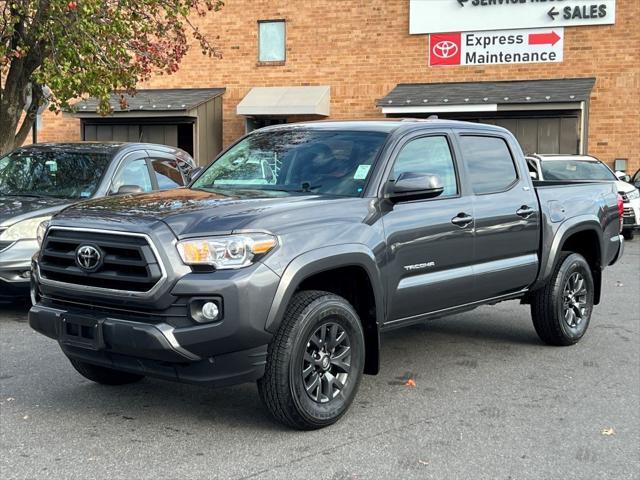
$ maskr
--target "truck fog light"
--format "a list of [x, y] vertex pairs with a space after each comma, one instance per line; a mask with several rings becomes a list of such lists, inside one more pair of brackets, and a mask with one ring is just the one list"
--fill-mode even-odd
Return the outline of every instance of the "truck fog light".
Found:
[[205, 302], [202, 307], [202, 317], [207, 321], [213, 321], [217, 319], [219, 315], [219, 309], [216, 303], [212, 302]]

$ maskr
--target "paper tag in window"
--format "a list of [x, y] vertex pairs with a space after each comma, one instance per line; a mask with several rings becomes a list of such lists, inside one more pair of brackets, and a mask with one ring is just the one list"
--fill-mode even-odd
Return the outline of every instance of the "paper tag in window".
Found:
[[370, 165], [362, 164], [364, 165], [359, 165], [355, 173], [353, 178], [356, 180], [363, 180], [366, 178], [371, 167], [371, 165]]

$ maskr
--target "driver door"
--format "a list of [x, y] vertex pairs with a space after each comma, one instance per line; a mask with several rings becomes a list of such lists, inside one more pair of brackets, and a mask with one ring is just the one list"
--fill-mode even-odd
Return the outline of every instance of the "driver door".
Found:
[[[474, 226], [472, 216], [472, 199], [462, 190], [450, 132], [432, 133], [410, 137], [397, 149], [393, 168], [389, 175], [389, 181], [393, 181], [403, 172], [436, 174], [441, 178], [444, 188], [443, 194], [433, 198], [395, 203], [383, 216], [388, 256], [387, 278], [389, 295], [389, 324], [410, 323], [425, 314], [461, 304], [471, 295], [473, 284], [472, 266], [474, 245]], [[459, 222], [462, 217], [469, 221]]]

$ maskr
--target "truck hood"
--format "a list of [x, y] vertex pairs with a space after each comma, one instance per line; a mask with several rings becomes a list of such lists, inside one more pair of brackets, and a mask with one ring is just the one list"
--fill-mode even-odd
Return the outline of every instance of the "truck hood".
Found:
[[326, 206], [357, 201], [361, 203], [364, 199], [291, 194], [285, 192], [246, 190], [229, 193], [225, 193], [186, 189], [176, 189], [145, 194], [108, 197], [75, 205], [55, 217], [68, 225], [80, 225], [84, 223], [117, 225], [121, 228], [132, 228], [137, 230], [141, 227], [161, 221], [168, 225], [176, 236], [221, 235], [244, 229], [266, 229], [272, 231], [298, 223], [310, 221], [312, 212], [315, 221], [324, 216], [321, 211], [344, 212], [344, 208], [321, 208]]
[[4, 196], [0, 195], [0, 226], [8, 226], [23, 220], [36, 217], [54, 214], [72, 203], [70, 200], [47, 197], [9, 196]]

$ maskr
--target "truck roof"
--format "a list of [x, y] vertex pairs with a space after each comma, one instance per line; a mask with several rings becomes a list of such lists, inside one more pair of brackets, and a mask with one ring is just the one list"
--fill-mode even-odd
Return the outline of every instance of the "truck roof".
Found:
[[113, 156], [117, 153], [132, 148], [152, 148], [155, 150], [159, 150], [170, 152], [174, 152], [179, 149], [170, 146], [140, 142], [95, 141], [79, 141], [77, 142], [56, 142], [32, 144], [20, 147], [15, 150], [17, 152], [43, 152], [61, 150], [86, 153], [87, 152], [106, 154]]
[[264, 131], [284, 130], [295, 128], [301, 128], [315, 130], [337, 130], [366, 131], [390, 133], [399, 130], [410, 130], [422, 128], [466, 128], [483, 129], [504, 132], [508, 130], [498, 126], [453, 120], [449, 120], [430, 118], [425, 119], [417, 118], [390, 118], [388, 119], [364, 120], [327, 120], [303, 122], [292, 124], [282, 124], [265, 127], [259, 130]]

